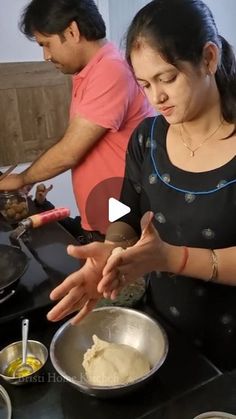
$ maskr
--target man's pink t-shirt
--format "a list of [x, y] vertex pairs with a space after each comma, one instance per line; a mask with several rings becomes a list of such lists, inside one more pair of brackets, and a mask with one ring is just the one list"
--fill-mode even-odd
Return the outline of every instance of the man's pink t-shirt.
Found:
[[108, 199], [112, 197], [119, 199], [125, 167], [125, 155], [129, 139], [134, 128], [146, 117], [154, 114], [153, 110], [149, 105], [146, 98], [135, 80], [129, 67], [114, 45], [107, 42], [96, 54], [83, 70], [73, 77], [73, 85], [70, 118], [78, 115], [98, 125], [108, 129], [106, 133], [95, 145], [72, 171], [72, 178], [74, 194], [81, 217], [82, 226], [85, 230], [105, 232], [108, 226]]

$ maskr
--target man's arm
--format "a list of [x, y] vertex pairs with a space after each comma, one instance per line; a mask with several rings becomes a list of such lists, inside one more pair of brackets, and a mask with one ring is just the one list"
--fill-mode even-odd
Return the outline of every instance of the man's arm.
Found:
[[31, 184], [49, 179], [73, 167], [80, 162], [89, 151], [106, 133], [107, 129], [95, 124], [79, 116], [75, 116], [70, 122], [65, 134], [61, 140], [51, 147], [32, 163], [31, 166], [21, 173], [12, 175], [7, 177], [0, 182], [0, 190], [8, 190], [17, 189], [23, 187], [24, 185]]

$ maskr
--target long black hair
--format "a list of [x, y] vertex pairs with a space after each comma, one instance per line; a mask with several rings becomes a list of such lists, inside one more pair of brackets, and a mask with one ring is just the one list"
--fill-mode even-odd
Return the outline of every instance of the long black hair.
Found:
[[21, 32], [25, 34], [29, 39], [33, 39], [35, 31], [46, 35], [55, 34], [62, 35], [64, 31], [72, 21], [76, 22], [79, 28], [81, 35], [85, 37], [88, 41], [98, 40], [104, 38], [106, 35], [106, 30], [104, 21], [96, 5], [93, 0], [31, 0], [31, 2], [27, 5], [23, 11], [19, 25]]
[[141, 9], [136, 15], [131, 23], [126, 36], [126, 57], [131, 65], [130, 55], [133, 49], [137, 48], [139, 43], [143, 38], [153, 48], [157, 50], [168, 62], [178, 67], [180, 61], [188, 61], [194, 65], [198, 65], [202, 59], [203, 48], [207, 42], [212, 42], [218, 46], [220, 53], [220, 58], [215, 77], [221, 100], [221, 108], [222, 114], [225, 120], [231, 123], [236, 123], [236, 62], [233, 50], [229, 43], [219, 34], [212, 14], [210, 10], [202, 0], [153, 0]]

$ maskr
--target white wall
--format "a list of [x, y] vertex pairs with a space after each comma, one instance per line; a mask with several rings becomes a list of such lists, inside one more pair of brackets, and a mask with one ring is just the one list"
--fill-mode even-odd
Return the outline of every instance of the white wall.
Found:
[[236, 52], [236, 32], [235, 28], [236, 6], [236, 0], [205, 0], [205, 2], [209, 7], [212, 10], [220, 35], [224, 36], [228, 42], [230, 42]]
[[[18, 24], [20, 16], [24, 8], [29, 2], [31, 0], [1, 0], [2, 10], [0, 16], [0, 37], [1, 41], [0, 46], [0, 62], [13, 62], [36, 61], [42, 61], [43, 57], [42, 50], [34, 41], [30, 41], [19, 31]], [[108, 4], [109, 0], [95, 0], [99, 7], [100, 12], [103, 16], [107, 26], [107, 35], [109, 39], [109, 9]]]
[[148, 0], [109, 0], [109, 31], [110, 39], [114, 42], [120, 47], [123, 48], [123, 39], [125, 34], [132, 19], [138, 11], [145, 5], [150, 2]]
[[[42, 60], [42, 50], [33, 42], [26, 39], [20, 32], [18, 28], [18, 21], [22, 10], [28, 2], [27, 0], [1, 0], [2, 10], [0, 16], [0, 62], [11, 62], [34, 61], [38, 61]], [[135, 13], [143, 6], [148, 3], [148, 0], [96, 0], [99, 8], [106, 22], [108, 31], [108, 38], [112, 40], [119, 45], [122, 37]], [[217, 24], [222, 35], [226, 37], [236, 50], [236, 32], [235, 30], [236, 0], [204, 0], [212, 10]]]
[[28, 2], [27, 0], [1, 0], [0, 28], [0, 62], [11, 62], [34, 61], [38, 61], [42, 60], [42, 51], [35, 42], [30, 41], [19, 31], [18, 27], [18, 23], [22, 10]]
[[[150, 1], [148, 0], [98, 0], [98, 4], [105, 2], [109, 2], [109, 22], [110, 26], [109, 31], [110, 39], [117, 43], [119, 45], [128, 26], [137, 11]], [[236, 0], [205, 0], [205, 3], [209, 6], [212, 11], [221, 36], [222, 34], [231, 43], [236, 51], [236, 34], [235, 27], [236, 5]]]
[[[75, 202], [72, 187], [71, 174], [70, 170], [50, 180], [43, 182], [39, 183], [44, 183], [47, 187], [52, 184], [54, 188], [49, 192], [47, 197], [49, 201], [53, 203], [55, 207], [66, 207], [70, 208], [72, 217], [78, 215], [78, 210]], [[28, 167], [28, 164], [19, 164], [13, 173], [18, 173], [22, 171]], [[35, 195], [35, 187], [30, 191], [30, 195]], [[0, 167], [0, 170], [4, 172], [8, 167]]]

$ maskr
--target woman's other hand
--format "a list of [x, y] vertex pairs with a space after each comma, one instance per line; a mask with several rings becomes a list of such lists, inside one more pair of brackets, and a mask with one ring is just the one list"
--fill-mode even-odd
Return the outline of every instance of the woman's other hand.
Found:
[[[175, 261], [172, 256], [173, 252], [172, 246], [162, 241], [152, 222], [153, 216], [153, 212], [146, 212], [141, 220], [141, 225], [142, 233], [140, 239], [134, 246], [128, 248], [122, 252], [113, 253], [109, 258], [103, 271], [103, 277], [98, 286], [98, 292], [103, 294], [105, 298], [115, 299], [125, 284], [133, 282], [137, 279], [146, 274], [155, 270], [168, 271], [170, 266], [173, 268]], [[178, 258], [176, 261], [178, 267]]]

